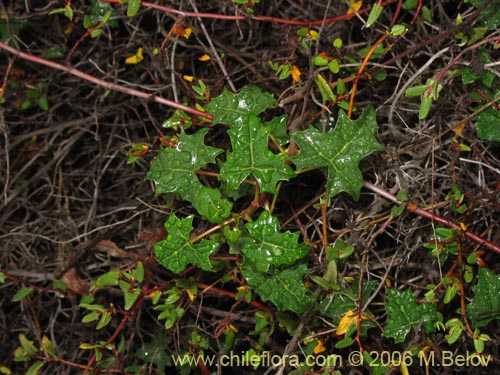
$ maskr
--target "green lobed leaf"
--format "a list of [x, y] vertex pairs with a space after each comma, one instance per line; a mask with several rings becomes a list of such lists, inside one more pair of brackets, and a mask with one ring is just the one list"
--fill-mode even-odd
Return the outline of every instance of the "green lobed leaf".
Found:
[[230, 216], [232, 208], [232, 203], [222, 197], [220, 190], [215, 188], [211, 188], [206, 186], [201, 185], [197, 188], [183, 194], [182, 195], [183, 198], [191, 202], [197, 211], [208, 220], [213, 223], [219, 223]]
[[287, 114], [279, 116], [274, 117], [268, 122], [264, 124], [269, 130], [270, 132], [278, 142], [282, 146], [289, 142], [289, 137], [286, 128], [288, 120], [288, 116]]
[[477, 117], [477, 134], [478, 138], [486, 140], [500, 142], [500, 111], [495, 108], [491, 107], [480, 113]]
[[246, 244], [243, 248], [242, 252], [254, 264], [257, 271], [266, 272], [271, 265], [293, 264], [295, 261], [304, 257], [308, 254], [309, 249], [304, 243], [298, 243], [299, 236], [298, 232], [293, 233], [291, 232], [281, 233], [279, 227], [279, 223], [277, 218], [272, 216], [268, 211], [263, 211], [255, 222], [248, 223], [245, 225], [253, 239], [253, 243]]
[[378, 128], [374, 108], [369, 108], [356, 120], [350, 120], [343, 111], [339, 111], [339, 116], [335, 129], [325, 134], [310, 126], [306, 131], [292, 133], [292, 137], [297, 143], [300, 149], [299, 153], [291, 158], [292, 162], [296, 165], [299, 170], [306, 168], [327, 167], [327, 181], [326, 186], [328, 193], [326, 199], [331, 198], [343, 191], [358, 199], [362, 185], [363, 179], [359, 166], [361, 160], [373, 152], [385, 149], [374, 136]]
[[218, 123], [227, 124], [232, 126], [241, 124], [244, 116], [250, 113], [257, 115], [261, 113], [268, 108], [274, 106], [276, 100], [271, 94], [264, 92], [256, 86], [251, 85], [247, 85], [237, 94], [232, 93], [225, 88], [221, 95], [211, 100], [205, 107], [208, 113], [214, 114], [214, 123]]
[[222, 197], [219, 190], [203, 186], [197, 177], [197, 172], [208, 164], [215, 162], [215, 157], [224, 151], [223, 150], [205, 145], [204, 138], [209, 129], [201, 129], [191, 136], [184, 133], [180, 135], [177, 147], [161, 149], [152, 163], [146, 179], [154, 181], [156, 194], [176, 192], [184, 199], [190, 201], [200, 214], [212, 222], [218, 223], [229, 217], [232, 207], [232, 203]]
[[474, 297], [471, 303], [467, 305], [467, 314], [472, 323], [473, 328], [479, 328], [487, 325], [494, 319], [500, 319], [500, 275], [496, 275], [487, 268], [481, 267], [478, 271], [478, 283], [472, 288], [474, 292]]
[[267, 274], [257, 273], [249, 269], [243, 270], [243, 275], [252, 289], [260, 296], [263, 301], [271, 301], [280, 310], [292, 311], [298, 314], [304, 313], [311, 305], [313, 298], [308, 292], [301, 279], [309, 272], [305, 264], [301, 265], [287, 269], [281, 272], [275, 272], [272, 276]]
[[154, 244], [155, 255], [157, 262], [165, 268], [177, 274], [185, 270], [187, 264], [193, 264], [206, 271], [212, 271], [212, 266], [209, 257], [218, 247], [218, 243], [214, 241], [203, 239], [198, 243], [194, 244], [190, 242], [190, 234], [193, 228], [192, 224], [193, 216], [182, 219], [177, 218], [175, 214], [171, 214], [165, 224], [165, 228], [168, 234], [165, 239]]
[[[318, 312], [323, 315], [328, 317], [338, 324], [346, 312], [350, 310], [356, 310], [357, 302], [357, 296], [359, 280], [357, 279], [343, 287], [341, 294], [331, 293], [326, 295], [324, 299], [319, 301], [317, 305]], [[361, 300], [363, 304], [369, 299], [374, 292], [378, 284], [373, 280], [370, 281], [363, 281]]]
[[233, 126], [228, 132], [231, 140], [232, 152], [228, 153], [226, 162], [222, 164], [220, 172], [221, 179], [227, 183], [227, 190], [237, 190], [241, 184], [248, 176], [252, 175], [259, 184], [261, 191], [273, 193], [277, 193], [276, 185], [279, 180], [287, 180], [295, 175], [294, 171], [285, 163], [286, 159], [285, 155], [271, 153], [268, 147], [269, 128], [261, 124], [260, 118], [251, 112], [242, 116], [238, 122], [240, 126]]
[[406, 289], [404, 292], [400, 292], [396, 289], [387, 289], [387, 303], [385, 306], [389, 315], [386, 326], [383, 333], [383, 337], [393, 338], [396, 343], [402, 343], [412, 328], [418, 328], [422, 320], [425, 331], [429, 333], [434, 330], [434, 324], [438, 319], [436, 305], [426, 304], [418, 304], [410, 289]]
[[[500, 25], [500, 3], [497, 1], [493, 1], [479, 14], [478, 21], [480, 22], [486, 27], [492, 30], [496, 28]], [[470, 0], [470, 2], [474, 7], [479, 8], [486, 0]]]

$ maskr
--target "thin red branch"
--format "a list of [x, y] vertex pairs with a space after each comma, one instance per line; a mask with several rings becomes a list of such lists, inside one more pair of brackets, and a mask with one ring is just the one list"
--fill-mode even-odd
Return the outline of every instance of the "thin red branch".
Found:
[[62, 65], [52, 61], [48, 60], [26, 53], [20, 51], [7, 45], [6, 43], [0, 42], [0, 48], [13, 54], [23, 59], [58, 70], [71, 74], [82, 79], [93, 83], [106, 89], [125, 93], [131, 95], [136, 96], [149, 101], [153, 101], [177, 109], [182, 110], [193, 115], [202, 117], [207, 119], [212, 120], [213, 116], [209, 114], [164, 98], [138, 90], [130, 88], [103, 80], [69, 66]]
[[438, 215], [420, 208], [415, 204], [400, 201], [392, 194], [376, 186], [369, 182], [363, 181], [363, 186], [368, 189], [390, 201], [398, 205], [405, 203], [407, 204], [406, 209], [408, 211], [429, 219], [442, 225], [458, 230], [475, 242], [482, 246], [486, 247], [490, 250], [500, 254], [500, 245], [491, 242], [469, 231], [464, 231], [461, 226]]
[[[231, 298], [236, 299], [236, 293], [232, 292], [222, 289], [214, 287], [214, 286], [203, 283], [202, 284], [201, 282], [197, 284], [199, 288], [205, 290], [203, 291], [208, 291], [208, 290], [217, 294], [226, 296]], [[256, 301], [251, 300], [253, 301], [247, 302], [251, 305], [255, 307], [260, 310], [268, 312], [272, 312], [272, 310], [266, 306]]]
[[[105, 348], [112, 342], [113, 342], [118, 335], [122, 330], [124, 327], [126, 322], [128, 321], [129, 315], [125, 315], [120, 322], [112, 336], [101, 346], [101, 348]], [[83, 375], [84, 375], [88, 374], [90, 370], [91, 371], [93, 363], [96, 361], [96, 354], [94, 353], [88, 362], [86, 367], [84, 370]]]
[[[382, 63], [384, 65], [389, 65], [399, 60], [403, 57], [407, 55], [411, 54], [425, 47], [456, 33], [474, 21], [484, 8], [490, 4], [491, 0], [486, 0], [481, 6], [464, 19], [461, 25], [454, 26], [447, 30], [413, 47], [406, 50]], [[418, 14], [422, 5], [420, 0], [416, 15]], [[414, 20], [411, 21], [414, 22]]]
[[[338, 16], [319, 20], [305, 21], [293, 20], [270, 16], [264, 16], [226, 15], [210, 13], [184, 11], [148, 2], [142, 2], [142, 6], [185, 17], [195, 17], [211, 19], [226, 20], [238, 21], [247, 19], [251, 19], [260, 21], [269, 22], [299, 26], [305, 26], [307, 27], [314, 26], [347, 20], [353, 18], [356, 14], [345, 14]], [[366, 13], [370, 11], [370, 8], [366, 7], [357, 11], [357, 15]], [[399, 0], [389, 0], [382, 3], [380, 5], [385, 6], [393, 3]], [[113, 3], [120, 3], [120, 0], [104, 0], [104, 2]]]

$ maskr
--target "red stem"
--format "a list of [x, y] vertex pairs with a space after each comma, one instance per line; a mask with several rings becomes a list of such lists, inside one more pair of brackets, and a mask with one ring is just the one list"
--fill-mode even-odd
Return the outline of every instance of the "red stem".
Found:
[[111, 83], [95, 77], [72, 67], [63, 65], [26, 53], [20, 51], [7, 45], [6, 43], [0, 42], [0, 48], [9, 52], [23, 59], [53, 68], [73, 75], [107, 89], [121, 92], [142, 98], [146, 100], [151, 100], [158, 103], [187, 112], [193, 115], [202, 117], [210, 120], [214, 119], [212, 115], [161, 97], [138, 90]]
[[[168, 13], [176, 14], [182, 17], [194, 17], [236, 21], [250, 19], [261, 21], [300, 26], [318, 26], [324, 24], [346, 20], [353, 18], [356, 14], [346, 14], [334, 17], [328, 18], [324, 20], [304, 21], [286, 19], [270, 16], [265, 16], [225, 15], [209, 13], [193, 12], [184, 11], [148, 2], [142, 2], [142, 6], [162, 11]], [[367, 7], [357, 11], [357, 14], [363, 14], [371, 10]], [[382, 6], [386, 6], [399, 0], [389, 0], [381, 3]], [[104, 2], [111, 3], [120, 3], [122, 0], [103, 0]]]
[[477, 243], [482, 246], [484, 246], [490, 250], [500, 254], [500, 246], [489, 241], [469, 231], [464, 231], [462, 227], [459, 225], [431, 212], [426, 211], [423, 209], [418, 207], [414, 204], [407, 202], [403, 202], [399, 200], [392, 194], [376, 186], [369, 182], [363, 181], [363, 186], [390, 201], [398, 205], [405, 203], [407, 204], [406, 209], [408, 211], [429, 219], [442, 225], [458, 230]]

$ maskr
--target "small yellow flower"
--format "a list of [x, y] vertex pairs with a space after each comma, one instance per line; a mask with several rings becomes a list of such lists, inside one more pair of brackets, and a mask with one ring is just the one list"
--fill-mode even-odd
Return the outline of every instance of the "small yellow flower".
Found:
[[317, 344], [313, 350], [314, 354], [318, 354], [324, 352], [326, 349], [323, 344], [323, 341], [318, 339]]
[[183, 31], [185, 32], [181, 35], [187, 39], [189, 38], [192, 33], [192, 29], [191, 28], [187, 28]]
[[318, 34], [319, 33], [315, 30], [312, 29], [308, 30], [307, 35], [312, 41], [316, 41]]
[[192, 301], [194, 301], [195, 297], [195, 295], [190, 289], [186, 288], [187, 289], [184, 289], [188, 295], [189, 299]]
[[356, 313], [352, 310], [350, 310], [345, 313], [340, 322], [336, 331], [336, 334], [339, 335], [345, 334], [350, 326], [356, 322]]
[[349, 8], [347, 12], [347, 14], [352, 14], [358, 11], [361, 7], [363, 3], [363, 1], [362, 0], [358, 1], [350, 1], [348, 0]]
[[290, 70], [290, 73], [294, 82], [296, 83], [300, 82], [300, 79], [301, 73], [299, 69], [296, 65], [293, 65]]
[[198, 60], [203, 62], [210, 61], [211, 59], [210, 55], [206, 54], [203, 55], [199, 57], [198, 56]]
[[128, 64], [137, 64], [141, 62], [144, 59], [143, 54], [143, 48], [141, 47], [139, 47], [135, 55], [130, 56], [126, 58], [125, 63]]
[[237, 333], [239, 331], [237, 327], [236, 328], [233, 324], [229, 324], [228, 328], [230, 328], [228, 329], [234, 333]]
[[194, 79], [194, 77], [189, 75], [183, 75], [183, 79], [189, 82], [192, 82]]

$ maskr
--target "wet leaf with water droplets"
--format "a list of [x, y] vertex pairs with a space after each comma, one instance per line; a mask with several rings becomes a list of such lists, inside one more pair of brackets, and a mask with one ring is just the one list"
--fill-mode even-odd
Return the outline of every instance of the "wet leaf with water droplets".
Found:
[[232, 207], [232, 203], [222, 198], [220, 192], [216, 189], [202, 185], [197, 176], [197, 172], [208, 164], [215, 162], [215, 157], [224, 151], [223, 150], [205, 145], [204, 138], [209, 129], [202, 129], [191, 135], [182, 133], [179, 138], [179, 142], [176, 148], [162, 148], [152, 163], [146, 179], [154, 181], [156, 194], [176, 192], [184, 199], [190, 201], [200, 214], [211, 222], [218, 223], [229, 217]]
[[343, 191], [358, 199], [362, 185], [363, 179], [359, 166], [359, 162], [374, 151], [380, 151], [384, 149], [374, 136], [378, 128], [374, 108], [369, 108], [356, 120], [350, 120], [343, 111], [339, 111], [339, 117], [334, 130], [324, 134], [313, 127], [309, 127], [306, 131], [294, 132], [291, 137], [297, 142], [300, 149], [299, 153], [291, 158], [292, 162], [300, 169], [313, 167], [327, 167], [327, 198], [331, 198]]
[[177, 274], [185, 270], [187, 264], [193, 264], [206, 271], [211, 271], [212, 267], [209, 257], [219, 246], [218, 242], [204, 239], [198, 243], [194, 244], [190, 242], [190, 234], [193, 229], [192, 223], [193, 215], [183, 219], [178, 218], [172, 213], [165, 224], [165, 230], [169, 233], [166, 239], [160, 241], [153, 245], [157, 262], [165, 268]]
[[418, 304], [411, 290], [407, 288], [403, 293], [395, 289], [387, 289], [387, 297], [386, 310], [389, 315], [386, 326], [383, 333], [384, 337], [394, 338], [396, 343], [402, 343], [411, 329], [418, 329], [421, 324], [426, 332], [430, 333], [435, 330], [434, 323], [438, 320], [437, 315], [437, 310], [436, 305], [426, 304]]
[[310, 307], [313, 300], [313, 296], [309, 294], [308, 290], [304, 285], [302, 279], [309, 271], [304, 263], [296, 267], [289, 268], [281, 272], [275, 272], [271, 275], [261, 273], [257, 273], [249, 269], [243, 270], [243, 275], [252, 289], [260, 296], [263, 301], [271, 301], [280, 310], [292, 311], [298, 314], [302, 314]]
[[227, 190], [237, 190], [243, 181], [250, 175], [254, 177], [263, 192], [277, 193], [276, 184], [281, 180], [287, 180], [295, 176], [295, 172], [285, 163], [286, 159], [285, 155], [274, 154], [269, 150], [268, 145], [269, 128], [261, 124], [260, 118], [253, 114], [246, 114], [242, 119], [241, 126], [231, 128], [228, 132], [231, 140], [232, 152], [228, 153], [227, 160], [222, 166], [220, 174], [222, 179], [227, 182]]
[[298, 243], [299, 233], [286, 232], [284, 233], [280, 232], [278, 219], [272, 216], [268, 211], [263, 211], [255, 222], [248, 223], [245, 225], [253, 241], [251, 244], [247, 244], [243, 247], [242, 252], [255, 266], [256, 271], [266, 272], [271, 265], [293, 264], [295, 261], [304, 257], [308, 254], [309, 249], [304, 243]]
[[276, 100], [271, 94], [264, 92], [256, 86], [251, 85], [246, 85], [237, 95], [225, 89], [224, 89], [221, 95], [211, 100], [205, 107], [208, 113], [214, 114], [214, 123], [219, 123], [231, 125], [240, 125], [244, 116], [250, 113], [257, 115], [261, 113], [268, 108], [274, 106]]
[[474, 292], [474, 297], [471, 303], [467, 307], [467, 314], [471, 321], [474, 328], [482, 327], [490, 323], [494, 319], [500, 320], [500, 275], [496, 275], [487, 268], [481, 267], [478, 271], [478, 283], [472, 288]]

